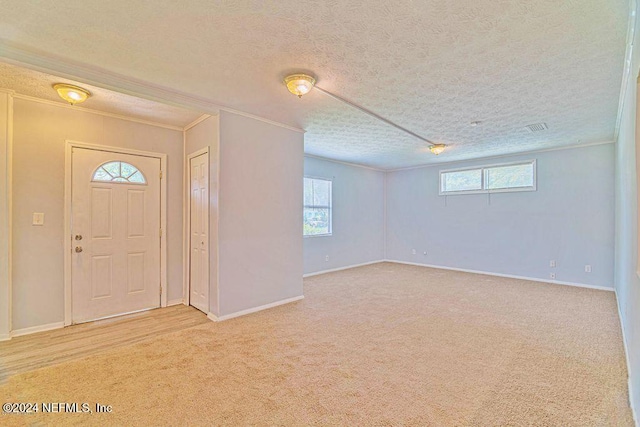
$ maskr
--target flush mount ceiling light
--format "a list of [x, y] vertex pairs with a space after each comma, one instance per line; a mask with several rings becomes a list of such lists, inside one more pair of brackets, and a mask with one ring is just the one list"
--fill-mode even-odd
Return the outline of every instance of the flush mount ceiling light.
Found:
[[315, 78], [306, 74], [298, 73], [300, 74], [293, 74], [285, 77], [284, 82], [290, 92], [295, 95], [301, 98], [302, 96], [306, 94], [314, 87], [316, 80]]
[[314, 88], [323, 93], [337, 100], [363, 112], [368, 115], [410, 135], [428, 144], [431, 152], [437, 155], [443, 152], [445, 148], [445, 144], [438, 144], [411, 131], [375, 113], [348, 100], [330, 92], [316, 85], [316, 79], [309, 75], [302, 73], [296, 73], [285, 77], [284, 82], [290, 92], [300, 98]]
[[438, 155], [442, 153], [445, 150], [446, 146], [445, 144], [434, 144], [429, 147], [430, 150], [433, 154]]
[[72, 105], [83, 102], [92, 95], [88, 90], [87, 90], [80, 87], [68, 84], [61, 83], [57, 84], [54, 84], [53, 87], [57, 92], [60, 97]]

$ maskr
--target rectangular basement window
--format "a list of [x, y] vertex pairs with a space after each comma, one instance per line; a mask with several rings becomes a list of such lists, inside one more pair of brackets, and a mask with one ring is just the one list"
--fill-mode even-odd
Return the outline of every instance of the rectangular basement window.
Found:
[[445, 195], [491, 193], [499, 192], [536, 191], [536, 160], [529, 161], [491, 165], [471, 168], [444, 170], [440, 171], [440, 186], [439, 195]]

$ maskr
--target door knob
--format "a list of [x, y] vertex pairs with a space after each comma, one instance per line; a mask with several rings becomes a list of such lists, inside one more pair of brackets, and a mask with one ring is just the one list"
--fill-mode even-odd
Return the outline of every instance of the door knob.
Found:
[[78, 247], [75, 247], [75, 252], [77, 253], [81, 253], [83, 250], [84, 249], [80, 246], [76, 246]]
[[79, 241], [82, 240], [83, 236], [82, 238], [82, 235], [75, 235], [75, 240]]

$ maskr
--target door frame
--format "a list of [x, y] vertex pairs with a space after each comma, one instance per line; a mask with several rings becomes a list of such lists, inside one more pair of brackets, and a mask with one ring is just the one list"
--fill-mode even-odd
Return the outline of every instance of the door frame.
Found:
[[72, 152], [73, 148], [80, 148], [99, 151], [142, 156], [160, 159], [160, 168], [162, 176], [160, 182], [160, 225], [162, 232], [160, 239], [160, 278], [161, 296], [160, 307], [167, 307], [167, 196], [167, 154], [103, 145], [93, 144], [70, 140], [65, 140], [65, 175], [64, 200], [64, 326], [72, 325], [72, 283], [71, 279], [72, 261], [72, 249], [73, 245], [72, 238]]
[[206, 219], [209, 231], [207, 245], [207, 253], [209, 257], [208, 263], [209, 277], [209, 291], [207, 305], [207, 313], [210, 312], [211, 272], [211, 259], [210, 244], [211, 238], [210, 215], [210, 184], [211, 180], [210, 173], [210, 164], [209, 147], [205, 147], [187, 155], [186, 164], [186, 186], [187, 190], [186, 192], [188, 196], [185, 201], [186, 209], [185, 224], [186, 222], [186, 245], [185, 272], [185, 289], [183, 290], [184, 300], [184, 305], [190, 306], [191, 272], [191, 182], [191, 160], [196, 157], [205, 154], [207, 155], [208, 177], [209, 182], [207, 184], [209, 201], [207, 204], [207, 210]]

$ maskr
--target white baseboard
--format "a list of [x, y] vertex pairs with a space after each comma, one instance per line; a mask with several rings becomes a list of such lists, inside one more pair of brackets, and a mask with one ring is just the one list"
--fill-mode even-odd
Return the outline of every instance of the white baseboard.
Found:
[[393, 260], [388, 259], [383, 261], [386, 262], [410, 265], [439, 269], [486, 275], [509, 278], [515, 279], [549, 283], [553, 284], [578, 287], [615, 292], [614, 287], [607, 287], [592, 285], [561, 281], [514, 275], [505, 274], [483, 271], [441, 266]]
[[210, 312], [206, 315], [211, 321], [217, 322], [231, 319], [271, 308], [282, 305], [301, 300], [305, 297], [302, 295], [299, 296], [282, 300], [264, 305], [248, 309], [225, 315], [221, 316], [217, 316]]
[[631, 367], [629, 353], [626, 336], [622, 313], [621, 311], [620, 302], [617, 295], [617, 292], [615, 292], [616, 297], [616, 301], [622, 334], [623, 344], [624, 349], [627, 368], [628, 381], [629, 403], [631, 410], [635, 426], [639, 426], [638, 421], [633, 403], [634, 402], [633, 395], [634, 397], [631, 379]]
[[0, 342], [5, 341], [7, 341], [11, 339], [11, 334], [1, 334], [0, 337]]
[[183, 300], [181, 297], [180, 299], [176, 299], [167, 301], [167, 307], [176, 305], [183, 304]]
[[354, 268], [378, 263], [385, 262], [385, 260], [377, 260], [375, 261], [374, 261], [363, 263], [346, 266], [332, 269], [325, 270], [309, 273], [303, 275], [303, 278], [310, 277], [323, 274]]
[[12, 337], [16, 337], [41, 332], [62, 328], [64, 327], [64, 322], [57, 322], [48, 324], [25, 328], [12, 331], [10, 335]]

